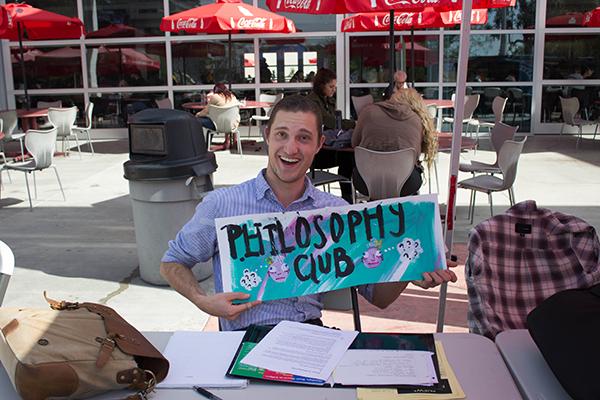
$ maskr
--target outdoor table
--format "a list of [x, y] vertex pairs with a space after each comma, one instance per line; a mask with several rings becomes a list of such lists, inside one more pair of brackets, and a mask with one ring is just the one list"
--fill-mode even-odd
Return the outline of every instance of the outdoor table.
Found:
[[[442, 342], [447, 357], [468, 399], [505, 400], [516, 400], [521, 398], [518, 390], [494, 343], [486, 337], [469, 333], [434, 333], [435, 338]], [[209, 389], [218, 396], [228, 400], [265, 399], [278, 399], [297, 400], [312, 399], [316, 400], [357, 399], [356, 388], [335, 388], [296, 384], [281, 384], [270, 382], [251, 381], [245, 389]], [[184, 389], [158, 389], [150, 395], [153, 400], [199, 400], [200, 396], [190, 388]], [[15, 392], [4, 369], [0, 367], [0, 392], [3, 400], [18, 400], [19, 396]], [[145, 336], [160, 350], [164, 351], [172, 332], [144, 332]], [[125, 398], [129, 392], [118, 391], [95, 397], [93, 400]], [[193, 356], [201, 363], [211, 362], [198, 354]]]
[[[437, 131], [436, 134], [438, 141], [438, 151], [451, 151], [453, 134], [449, 132], [441, 132]], [[476, 148], [477, 144], [476, 139], [465, 137], [461, 137], [461, 150], [472, 150]]]
[[423, 99], [423, 101], [426, 106], [431, 105], [435, 105], [437, 109], [438, 114], [436, 124], [436, 130], [440, 132], [442, 127], [443, 113], [443, 109], [454, 108], [454, 103], [452, 100], [444, 99]]
[[21, 129], [25, 132], [29, 129], [38, 129], [37, 118], [42, 117], [48, 117], [48, 108], [32, 108], [30, 109], [18, 109], [16, 110], [18, 118], [21, 120]]
[[[240, 101], [240, 109], [244, 110], [245, 109], [250, 109], [267, 108], [272, 107], [274, 103], [270, 102], [262, 102], [249, 100], [244, 103]], [[208, 104], [204, 102], [189, 102], [181, 104], [181, 107], [188, 110], [195, 111], [199, 111], [207, 107]]]

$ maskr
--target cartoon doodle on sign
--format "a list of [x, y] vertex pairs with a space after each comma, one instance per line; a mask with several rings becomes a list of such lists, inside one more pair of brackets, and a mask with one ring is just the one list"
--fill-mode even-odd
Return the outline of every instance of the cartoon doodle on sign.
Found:
[[371, 239], [369, 246], [363, 255], [362, 260], [363, 264], [368, 268], [375, 268], [380, 265], [383, 260], [383, 255], [381, 251], [382, 244], [382, 240]]
[[251, 271], [247, 269], [244, 269], [242, 276], [240, 280], [240, 284], [247, 290], [249, 291], [253, 288], [258, 286], [262, 279], [258, 275], [255, 271]]
[[397, 263], [393, 269], [394, 272], [390, 281], [399, 281], [405, 272], [412, 261], [417, 259], [419, 255], [423, 253], [423, 249], [421, 245], [420, 240], [415, 240], [410, 238], [406, 238], [401, 241], [397, 246], [397, 250], [399, 254], [399, 259]]
[[286, 281], [289, 275], [290, 270], [289, 267], [285, 261], [285, 257], [282, 255], [276, 255], [278, 256], [268, 257], [266, 261], [268, 266], [267, 277], [264, 279], [256, 299], [261, 300], [264, 294], [265, 288], [269, 277], [272, 280], [277, 283], [282, 283]]

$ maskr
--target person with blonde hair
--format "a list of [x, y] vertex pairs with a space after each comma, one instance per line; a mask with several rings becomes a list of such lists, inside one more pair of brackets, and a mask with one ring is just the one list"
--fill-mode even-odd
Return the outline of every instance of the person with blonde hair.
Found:
[[[360, 146], [375, 151], [387, 152], [411, 148], [416, 150], [413, 171], [404, 185], [399, 196], [404, 196], [416, 194], [422, 184], [422, 167], [419, 160], [420, 154], [424, 154], [424, 160], [428, 165], [432, 165], [437, 149], [437, 138], [434, 124], [420, 95], [416, 90], [407, 88], [398, 88], [392, 95], [390, 99], [369, 105], [361, 112], [352, 136], [352, 147]], [[353, 176], [355, 188], [363, 194], [368, 195], [366, 184], [355, 168]]]

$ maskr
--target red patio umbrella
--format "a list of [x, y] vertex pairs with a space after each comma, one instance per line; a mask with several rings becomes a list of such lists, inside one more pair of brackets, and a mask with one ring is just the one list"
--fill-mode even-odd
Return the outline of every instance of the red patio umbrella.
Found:
[[583, 21], [583, 25], [589, 27], [600, 27], [600, 7], [598, 7], [594, 9], [585, 13], [584, 16]]
[[24, 37], [30, 40], [65, 39], [73, 39], [78, 38], [84, 33], [83, 24], [78, 18], [65, 16], [33, 7], [27, 4], [22, 4], [10, 3], [12, 4], [1, 5], [0, 38], [19, 41], [21, 64], [26, 102], [26, 106], [29, 108], [30, 102], [28, 93], [22, 41]]
[[565, 14], [557, 15], [546, 19], [546, 27], [572, 27], [583, 26], [584, 14], [580, 12], [571, 12]]
[[[215, 34], [228, 33], [229, 67], [229, 74], [231, 74], [232, 55], [231, 46], [231, 33], [292, 33], [296, 31], [293, 21], [281, 16], [245, 3], [240, 0], [216, 0], [215, 3], [194, 8], [162, 18], [160, 30], [171, 32], [183, 31], [187, 33], [204, 33]], [[229, 85], [231, 88], [231, 76], [229, 76]]]
[[[267, 5], [272, 11], [281, 12], [312, 14], [342, 14], [365, 13], [394, 10], [399, 11], [421, 11], [427, 7], [432, 7], [439, 11], [457, 10], [462, 8], [462, 2], [454, 0], [439, 0], [417, 1], [393, 0], [378, 1], [370, 0], [321, 0], [317, 1], [303, 0], [267, 0]], [[515, 0], [473, 0], [472, 5], [473, 9], [496, 8], [501, 8], [515, 5]]]
[[110, 24], [95, 31], [89, 32], [86, 35], [87, 38], [99, 38], [122, 37], [133, 37], [144, 36], [142, 31], [134, 27], [128, 25], [122, 24]]

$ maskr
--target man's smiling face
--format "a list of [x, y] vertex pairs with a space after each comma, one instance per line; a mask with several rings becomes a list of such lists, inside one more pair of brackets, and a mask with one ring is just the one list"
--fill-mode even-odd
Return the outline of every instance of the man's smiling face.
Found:
[[304, 183], [304, 177], [312, 162], [314, 157], [321, 147], [324, 140], [319, 134], [315, 115], [309, 112], [297, 112], [280, 110], [276, 115], [266, 133], [268, 148], [268, 156], [267, 177], [271, 186], [282, 184]]

